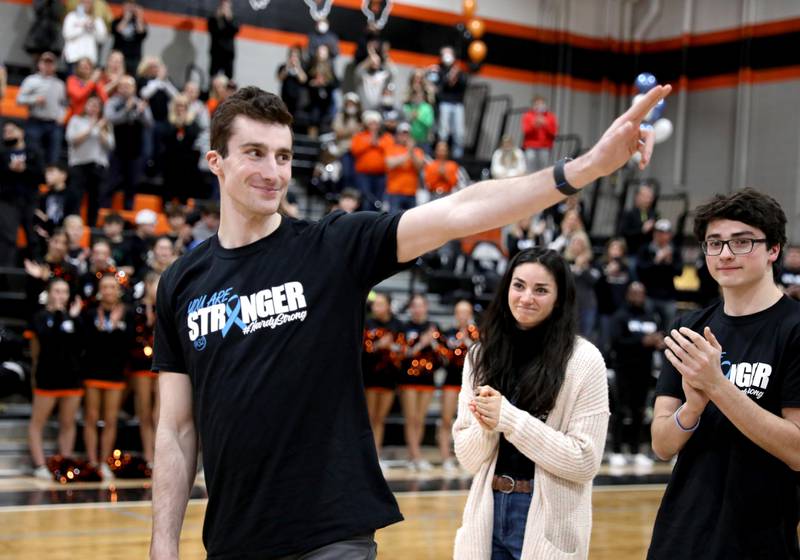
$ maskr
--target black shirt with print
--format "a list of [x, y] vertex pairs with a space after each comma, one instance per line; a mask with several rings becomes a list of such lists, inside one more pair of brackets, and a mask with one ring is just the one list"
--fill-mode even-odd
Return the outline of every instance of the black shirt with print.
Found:
[[[771, 560], [800, 558], [798, 543], [798, 491], [796, 474], [784, 463], [759, 447], [739, 431], [710, 401], [701, 417], [700, 424], [679, 454], [657, 516], [648, 559], [696, 559], [701, 560], [767, 559]], [[727, 316], [721, 303], [680, 318], [676, 327], [685, 326], [699, 333], [708, 325], [722, 346], [722, 371], [759, 406], [780, 417], [782, 408], [800, 408], [800, 304], [785, 296], [770, 308], [748, 316]], [[664, 367], [658, 382], [656, 394], [685, 400], [679, 373], [664, 359]]]
[[182, 257], [163, 274], [158, 288], [154, 370], [189, 374], [192, 385], [195, 423], [200, 437], [208, 496], [203, 538], [210, 559], [266, 558], [301, 553], [403, 520], [396, 502], [382, 475], [368, 418], [360, 371], [366, 296], [373, 285], [406, 266], [397, 262], [397, 226], [400, 216], [365, 212], [350, 214], [335, 212], [315, 223], [284, 218], [275, 233], [237, 249], [223, 249], [215, 235]]

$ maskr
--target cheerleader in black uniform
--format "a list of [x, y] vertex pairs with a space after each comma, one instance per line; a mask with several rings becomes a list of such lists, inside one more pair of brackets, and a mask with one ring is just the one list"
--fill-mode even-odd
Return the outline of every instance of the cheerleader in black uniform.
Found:
[[457, 469], [457, 464], [452, 454], [452, 424], [457, 411], [458, 397], [461, 387], [463, 366], [468, 349], [479, 339], [479, 333], [474, 321], [472, 304], [468, 301], [462, 300], [455, 305], [454, 311], [455, 327], [444, 332], [441, 339], [442, 354], [446, 357], [446, 377], [442, 386], [441, 419], [438, 430], [438, 442], [442, 460], [443, 470], [452, 471]]
[[157, 375], [150, 370], [153, 351], [153, 336], [156, 314], [155, 310], [156, 294], [160, 273], [150, 270], [144, 277], [144, 295], [133, 305], [134, 342], [129, 366], [131, 373], [134, 391], [135, 411], [138, 418], [144, 457], [148, 465], [152, 465], [154, 453], [155, 429], [158, 416], [158, 390]]
[[[105, 459], [111, 456], [116, 439], [118, 416], [126, 383], [124, 373], [132, 345], [133, 319], [121, 300], [121, 288], [115, 276], [109, 274], [101, 277], [99, 282], [97, 307], [90, 307], [84, 314], [83, 322], [85, 326], [87, 351], [84, 366], [84, 384], [86, 388], [84, 437], [89, 461], [98, 466], [105, 481], [113, 479], [113, 474]], [[100, 455], [102, 462], [98, 462], [98, 437], [97, 424], [102, 410], [104, 428], [100, 441]]]
[[371, 305], [371, 315], [365, 323], [364, 350], [362, 354], [362, 366], [369, 418], [377, 451], [380, 458], [383, 439], [385, 421], [394, 400], [399, 367], [402, 324], [392, 314], [390, 297], [383, 293], [377, 293]]
[[33, 317], [32, 328], [31, 350], [33, 365], [33, 397], [32, 412], [28, 432], [28, 440], [36, 477], [53, 481], [53, 474], [46, 468], [42, 439], [43, 429], [57, 403], [59, 410], [59, 433], [58, 437], [59, 453], [66, 458], [72, 456], [76, 437], [76, 415], [83, 393], [80, 374], [80, 362], [82, 347], [80, 313], [81, 303], [78, 299], [68, 307], [70, 292], [69, 284], [61, 278], [54, 278], [48, 283], [46, 305]]
[[399, 382], [400, 396], [404, 419], [404, 433], [410, 461], [412, 468], [419, 471], [430, 470], [432, 465], [421, 457], [421, 446], [425, 427], [424, 423], [434, 390], [434, 373], [441, 364], [438, 352], [438, 340], [440, 336], [440, 329], [435, 323], [428, 320], [428, 302], [423, 294], [415, 294], [411, 299], [408, 306], [410, 321], [403, 326], [406, 345], [406, 356], [401, 367]]

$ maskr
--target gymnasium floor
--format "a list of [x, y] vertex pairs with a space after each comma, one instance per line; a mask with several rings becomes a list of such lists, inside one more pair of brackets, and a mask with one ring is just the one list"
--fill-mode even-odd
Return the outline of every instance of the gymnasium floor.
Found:
[[[141, 481], [118, 481], [111, 485], [85, 483], [66, 485], [43, 482], [30, 478], [0, 479], [0, 559], [27, 559], [72, 560], [76, 558], [122, 560], [147, 558], [150, 531], [150, 485]], [[451, 558], [453, 536], [459, 524], [469, 482], [466, 472], [447, 477], [440, 469], [419, 475], [400, 468], [390, 470], [387, 476], [407, 520], [378, 532], [379, 560], [434, 560]], [[605, 467], [596, 481], [594, 495], [594, 521], [590, 556], [592, 560], [639, 560], [644, 557], [656, 512], [669, 470], [669, 465], [658, 465], [649, 473], [624, 470], [611, 474]], [[204, 559], [201, 535], [205, 490], [201, 480], [197, 481], [184, 523], [180, 557], [188, 559]]]

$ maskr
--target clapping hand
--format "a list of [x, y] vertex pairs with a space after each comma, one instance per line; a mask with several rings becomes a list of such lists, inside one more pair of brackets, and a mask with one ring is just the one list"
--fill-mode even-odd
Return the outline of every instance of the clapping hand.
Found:
[[490, 431], [494, 431], [499, 423], [502, 399], [502, 395], [498, 391], [487, 385], [479, 387], [476, 391], [476, 396], [470, 401], [469, 406], [471, 412], [481, 426], [485, 429]]

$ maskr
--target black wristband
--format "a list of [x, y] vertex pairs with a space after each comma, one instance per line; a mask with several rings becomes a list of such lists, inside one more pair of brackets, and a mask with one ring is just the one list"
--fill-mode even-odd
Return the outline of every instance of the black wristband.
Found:
[[581, 191], [572, 186], [566, 179], [564, 171], [564, 167], [567, 162], [572, 161], [572, 158], [566, 157], [557, 161], [553, 169], [554, 179], [556, 184], [556, 188], [563, 194], [569, 197]]

